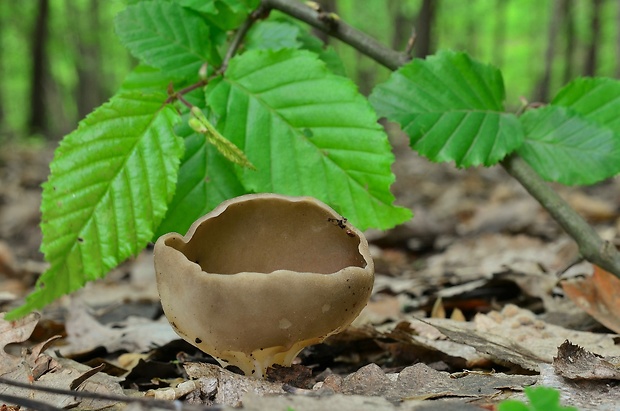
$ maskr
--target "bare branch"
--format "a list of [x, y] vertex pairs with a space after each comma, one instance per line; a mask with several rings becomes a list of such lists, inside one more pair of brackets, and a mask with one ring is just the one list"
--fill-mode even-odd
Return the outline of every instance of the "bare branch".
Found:
[[300, 2], [288, 0], [262, 0], [262, 6], [269, 9], [275, 9], [281, 11], [306, 23], [346, 43], [389, 69], [394, 70], [409, 60], [408, 56], [404, 53], [400, 53], [384, 46], [375, 39], [341, 21], [337, 16], [332, 13], [326, 13], [320, 10], [314, 9]]
[[413, 25], [411, 34], [407, 42], [405, 53], [409, 58], [412, 58], [413, 54], [413, 50], [417, 38], [417, 34], [415, 26], [414, 27]]
[[241, 45], [245, 36], [254, 23], [259, 19], [267, 15], [269, 9], [262, 5], [259, 5], [259, 7], [251, 13], [244, 22], [239, 28], [236, 32], [234, 37], [230, 45], [224, 58], [221, 66], [219, 70], [220, 72], [224, 72], [226, 69], [230, 60], [235, 54]]

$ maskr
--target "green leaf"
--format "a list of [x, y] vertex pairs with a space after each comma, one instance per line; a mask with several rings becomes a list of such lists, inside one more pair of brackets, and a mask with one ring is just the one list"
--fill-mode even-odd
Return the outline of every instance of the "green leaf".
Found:
[[346, 72], [344, 64], [340, 56], [332, 46], [324, 44], [321, 40], [313, 35], [307, 30], [301, 30], [298, 39], [302, 44], [301, 48], [316, 53], [320, 59], [324, 61], [327, 67], [332, 73], [343, 76], [346, 76]]
[[433, 161], [454, 161], [458, 167], [476, 166], [482, 164], [486, 166], [494, 165], [523, 143], [523, 131], [516, 116], [503, 112], [504, 88], [501, 72], [497, 68], [474, 61], [466, 53], [442, 52], [425, 60], [414, 60], [393, 73], [388, 81], [376, 87], [369, 99], [377, 111], [391, 121], [398, 122], [410, 138], [412, 148]]
[[167, 85], [174, 82], [175, 78], [165, 74], [159, 69], [144, 65], [138, 65], [126, 76], [121, 85], [120, 90], [121, 92], [134, 91], [141, 91], [162, 92], [166, 90]]
[[531, 404], [530, 406], [527, 405], [520, 401], [514, 400], [506, 400], [501, 402], [498, 406], [498, 411], [577, 411], [577, 408], [573, 407], [565, 407], [560, 405], [560, 393], [556, 389], [545, 387], [526, 387], [524, 391]]
[[[191, 80], [175, 78], [165, 74], [159, 69], [143, 65], [137, 65], [124, 80], [120, 88], [121, 93], [130, 91], [134, 92], [137, 91], [147, 93], [166, 92], [171, 84], [175, 90], [179, 90], [185, 87], [195, 84]], [[184, 100], [192, 105], [205, 106], [204, 91], [202, 86], [182, 95]], [[178, 104], [177, 108], [182, 114], [190, 111], [184, 104]]]
[[225, 31], [237, 28], [259, 4], [261, 0], [213, 0], [209, 1], [203, 0], [176, 0], [180, 5], [205, 13], [205, 17], [215, 26]]
[[531, 407], [528, 406], [524, 403], [520, 401], [514, 400], [503, 400], [498, 406], [498, 411], [533, 411]]
[[210, 211], [222, 202], [228, 199], [248, 193], [237, 176], [233, 164], [222, 156], [212, 145], [207, 145], [206, 149], [207, 161], [206, 184], [207, 194], [206, 211]]
[[608, 78], [579, 78], [574, 80], [564, 87], [552, 101], [552, 105], [567, 107], [573, 110], [579, 114], [584, 118], [591, 121], [597, 125], [606, 127], [612, 130], [617, 134], [620, 134], [620, 81]]
[[277, 50], [285, 48], [292, 48], [308, 50], [318, 55], [320, 59], [326, 63], [328, 69], [335, 74], [346, 76], [343, 62], [333, 47], [326, 45], [319, 39], [310, 33], [308, 29], [295, 20], [285, 15], [280, 15], [276, 11], [272, 11], [269, 20], [257, 23], [251, 28], [246, 37], [247, 40], [245, 46], [247, 50], [260, 49], [268, 49]]
[[206, 141], [204, 136], [197, 134], [188, 126], [187, 121], [189, 114], [183, 115], [183, 121], [175, 127], [175, 134], [183, 138], [185, 147], [184, 153], [178, 173], [177, 185], [174, 196], [168, 206], [166, 215], [154, 234], [153, 242], [160, 236], [169, 232], [185, 233], [195, 219], [206, 213]]
[[207, 119], [202, 111], [198, 107], [194, 106], [191, 110], [191, 115], [188, 121], [188, 123], [193, 130], [205, 136], [207, 141], [211, 144], [228, 160], [243, 167], [246, 167], [255, 170], [255, 168], [242, 151], [229, 140], [222, 136], [211, 124]]
[[281, 51], [253, 50], [232, 59], [224, 77], [210, 83], [207, 89], [207, 103], [218, 118], [216, 126], [220, 132], [244, 151], [257, 170], [238, 169], [240, 179], [247, 190], [251, 191], [314, 196], [331, 205], [361, 229], [371, 227], [388, 228], [409, 219], [411, 215], [409, 210], [393, 206], [394, 197], [388, 190], [395, 178], [389, 169], [394, 159], [387, 137], [376, 121], [375, 113], [349, 80], [329, 73], [322, 62], [311, 52], [286, 49]]
[[218, 14], [221, 8], [226, 8], [235, 13], [249, 13], [259, 5], [260, 0], [175, 0], [176, 2], [185, 7], [189, 7], [201, 12], [216, 15]]
[[155, 234], [155, 238], [169, 232], [185, 233], [196, 219], [210, 211], [223, 201], [247, 193], [239, 181], [231, 163], [227, 160], [211, 145], [207, 143], [203, 135], [192, 133], [185, 138], [185, 154], [179, 172], [178, 183], [174, 198], [169, 205], [167, 214]]
[[268, 49], [277, 50], [285, 48], [300, 48], [302, 44], [297, 38], [301, 30], [298, 26], [287, 22], [273, 21], [265, 21], [254, 25], [248, 33], [246, 37], [246, 42], [245, 46], [247, 50], [260, 49]]
[[11, 318], [23, 315], [34, 309], [42, 307], [62, 295], [80, 288], [88, 281], [103, 277], [109, 270], [130, 256], [140, 251], [152, 237], [155, 229], [165, 214], [168, 202], [172, 199], [176, 185], [178, 166], [183, 149], [182, 140], [173, 134], [173, 127], [180, 117], [172, 107], [162, 105], [167, 97], [162, 94], [146, 95], [134, 92], [115, 96], [81, 122], [77, 130], [65, 137], [55, 152], [55, 157], [50, 166], [51, 174], [43, 189], [41, 210], [43, 239], [41, 248], [51, 266], [41, 277], [34, 292], [27, 297], [26, 304], [10, 313]]
[[197, 78], [199, 70], [205, 62], [215, 65], [219, 65], [221, 61], [214, 44], [210, 39], [210, 32], [209, 27], [200, 15], [193, 11], [176, 4], [159, 0], [149, 1], [129, 6], [116, 16], [115, 25], [117, 33], [121, 41], [130, 52], [148, 65], [162, 69], [166, 75], [181, 77], [190, 77]]
[[[232, 163], [224, 158], [213, 145], [207, 143], [204, 135], [198, 134], [188, 126], [189, 112], [183, 116], [181, 123], [177, 124], [175, 128], [175, 134], [183, 138], [185, 143], [185, 152], [179, 169], [177, 186], [174, 197], [169, 205], [167, 214], [155, 233], [154, 240], [166, 233], [170, 232], [185, 233], [195, 220], [213, 209], [223, 201], [247, 193], [237, 177]], [[184, 96], [191, 99], [192, 104], [201, 107], [205, 105], [205, 96], [203, 90], [196, 90]]]
[[578, 411], [573, 407], [565, 407], [560, 405], [560, 394], [558, 390], [546, 387], [526, 387], [524, 390], [531, 403], [534, 410], [539, 411]]
[[581, 115], [571, 108], [556, 106], [548, 106], [540, 109], [528, 111], [520, 118], [526, 135], [525, 143], [518, 149], [518, 153], [546, 180], [560, 182], [564, 184], [591, 184], [614, 175], [618, 173], [620, 168], [620, 134], [616, 133], [610, 129], [597, 124]]

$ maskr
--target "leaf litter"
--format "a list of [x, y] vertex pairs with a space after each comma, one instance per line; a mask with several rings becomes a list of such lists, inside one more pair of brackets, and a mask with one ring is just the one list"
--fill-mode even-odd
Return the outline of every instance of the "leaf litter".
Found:
[[[178, 339], [163, 317], [155, 288], [150, 249], [123, 264], [102, 280], [92, 283], [76, 294], [61, 299], [38, 316], [34, 314], [14, 322], [0, 321], [0, 379], [28, 384], [29, 389], [0, 383], [1, 398], [27, 398], [60, 408], [99, 409], [169, 409], [170, 400], [180, 399], [182, 408], [266, 410], [276, 409], [409, 410], [493, 409], [504, 398], [523, 399], [523, 387], [550, 386], [560, 390], [563, 403], [583, 409], [619, 410], [618, 384], [620, 349], [617, 321], [619, 311], [615, 279], [579, 261], [576, 246], [526, 193], [499, 169], [459, 170], [420, 159], [400, 141], [395, 141], [397, 182], [393, 189], [400, 203], [415, 210], [415, 219], [387, 232], [368, 231], [378, 270], [372, 300], [350, 329], [302, 352], [293, 367], [271, 369], [267, 380], [251, 379], [218, 365], [212, 358]], [[16, 146], [15, 150], [3, 151], [0, 163], [0, 302], [4, 312], [18, 305], [44, 267], [38, 248], [40, 237], [37, 226], [38, 184], [46, 178], [49, 149]], [[620, 182], [611, 180], [586, 189], [556, 188], [609, 240], [618, 239]], [[54, 387], [65, 394], [38, 391], [38, 387]], [[84, 392], [101, 394], [101, 398], [83, 398]]]

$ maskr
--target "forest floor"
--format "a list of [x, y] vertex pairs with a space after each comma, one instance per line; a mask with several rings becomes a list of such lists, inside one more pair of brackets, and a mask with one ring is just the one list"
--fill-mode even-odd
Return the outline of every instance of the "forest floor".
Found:
[[[0, 320], [0, 353], [0, 377], [29, 384], [26, 388], [0, 384], [0, 404], [15, 404], [10, 395], [44, 403], [58, 408], [193, 409], [295, 410], [493, 410], [505, 398], [524, 399], [524, 386], [556, 387], [561, 393], [562, 403], [584, 410], [620, 410], [620, 361], [620, 321], [620, 287], [603, 272], [592, 277], [593, 266], [579, 260], [576, 245], [525, 190], [500, 168], [459, 170], [448, 164], [434, 164], [414, 155], [401, 136], [392, 137], [397, 159], [394, 169], [398, 179], [393, 188], [398, 204], [414, 210], [413, 220], [390, 231], [367, 231], [376, 265], [376, 280], [371, 301], [349, 329], [301, 352], [293, 367], [271, 369], [267, 380], [252, 379], [218, 366], [214, 360], [178, 338], [163, 316], [155, 283], [151, 249], [147, 250], [110, 273], [105, 279], [88, 284], [84, 289], [51, 305], [40, 314], [11, 323]], [[4, 312], [20, 304], [46, 266], [39, 251], [41, 239], [39, 220], [40, 184], [46, 179], [53, 149], [39, 146], [9, 145], [0, 150], [0, 309]], [[620, 180], [612, 179], [588, 188], [553, 187], [607, 239], [618, 242], [620, 226]], [[73, 391], [62, 394], [39, 391], [42, 385]], [[183, 404], [157, 403], [152, 399], [181, 399]], [[592, 316], [577, 305], [589, 306]], [[96, 393], [85, 399], [84, 392]]]

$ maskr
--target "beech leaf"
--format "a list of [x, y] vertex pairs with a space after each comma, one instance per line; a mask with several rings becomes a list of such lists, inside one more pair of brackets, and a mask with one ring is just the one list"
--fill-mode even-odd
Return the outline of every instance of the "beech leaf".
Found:
[[64, 294], [77, 290], [88, 281], [103, 277], [113, 267], [145, 247], [165, 214], [168, 202], [172, 199], [177, 181], [179, 159], [183, 152], [183, 141], [173, 134], [173, 127], [180, 117], [174, 109], [163, 104], [167, 97], [162, 94], [145, 94], [134, 92], [117, 95], [92, 113], [80, 123], [78, 129], [65, 137], [56, 151], [48, 181], [43, 186], [42, 203], [41, 207], [43, 240], [41, 248], [51, 267], [40, 277], [34, 292], [27, 297], [26, 304], [9, 313], [7, 318], [15, 318], [45, 305]]
[[291, 195], [310, 195], [322, 200], [336, 209], [362, 230], [370, 227], [387, 228], [411, 218], [411, 211], [393, 205], [394, 198], [389, 189], [394, 179], [390, 167], [394, 160], [387, 137], [378, 123], [373, 110], [350, 80], [331, 74], [315, 54], [300, 50], [283, 49], [278, 51], [264, 50], [251, 50], [232, 59], [223, 77], [211, 82], [207, 88], [207, 103], [218, 118], [216, 128], [244, 152], [257, 170], [237, 169], [239, 179], [247, 190], [257, 192], [273, 192]]
[[504, 88], [501, 72], [497, 68], [472, 60], [467, 54], [445, 51], [424, 60], [416, 59], [394, 72], [388, 80], [374, 89], [370, 97], [371, 102], [379, 114], [391, 121], [398, 122], [410, 138], [411, 147], [432, 161], [441, 162], [454, 161], [458, 167], [483, 165], [488, 166], [494, 165], [522, 144], [523, 132], [516, 115], [503, 112]]

